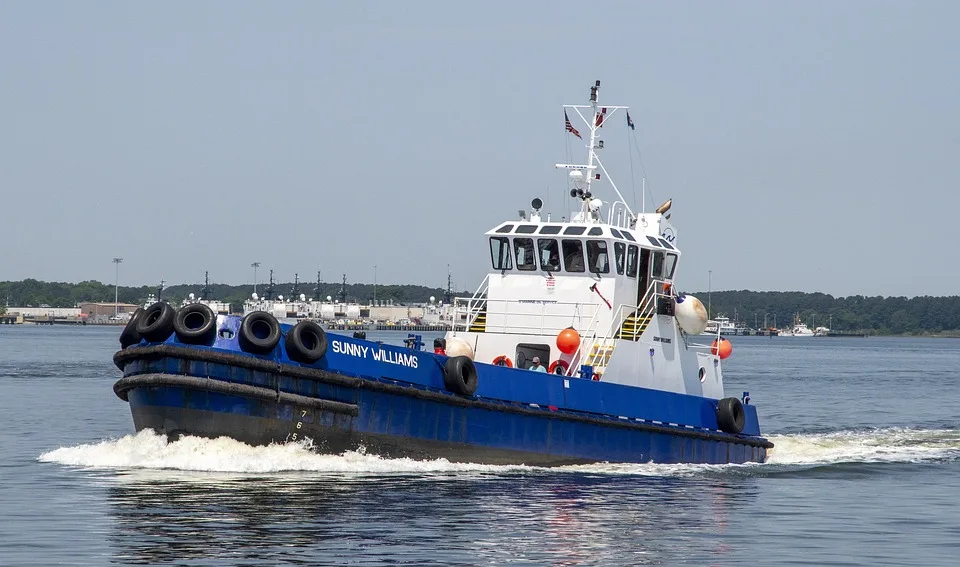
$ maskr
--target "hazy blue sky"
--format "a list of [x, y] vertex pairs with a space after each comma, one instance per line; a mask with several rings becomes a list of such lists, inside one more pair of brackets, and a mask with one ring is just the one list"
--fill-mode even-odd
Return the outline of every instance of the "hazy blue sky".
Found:
[[[488, 267], [489, 253], [482, 233], [540, 196], [557, 217], [566, 213], [566, 176], [553, 168], [575, 139], [564, 133], [560, 104], [585, 103], [590, 83], [602, 80], [601, 102], [630, 105], [655, 206], [671, 196], [683, 259], [677, 275], [680, 289], [712, 289], [820, 291], [837, 295], [956, 295], [960, 286], [960, 33], [960, 2], [475, 2], [85, 2], [24, 2], [0, 1], [0, 280], [114, 280], [113, 256], [122, 256], [121, 283], [200, 282], [206, 269], [216, 282], [252, 282], [251, 261], [262, 261], [261, 278], [273, 267], [280, 280], [313, 279], [320, 268], [326, 280], [372, 281], [376, 264], [378, 281], [444, 285], [449, 262], [457, 287], [474, 289]], [[621, 116], [605, 134], [605, 160], [625, 194], [632, 198], [628, 138]]]

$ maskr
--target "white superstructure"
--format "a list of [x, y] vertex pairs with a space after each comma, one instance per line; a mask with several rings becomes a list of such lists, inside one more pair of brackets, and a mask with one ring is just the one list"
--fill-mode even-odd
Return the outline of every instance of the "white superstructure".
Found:
[[[719, 398], [724, 397], [720, 359], [710, 351], [712, 336], [697, 337], [683, 332], [674, 315], [677, 297], [672, 286], [681, 253], [676, 246], [677, 231], [670, 221], [671, 200], [651, 212], [634, 212], [609, 177], [599, 154], [605, 146], [598, 133], [621, 110], [628, 124], [632, 124], [625, 107], [598, 104], [599, 81], [591, 89], [590, 104], [563, 107], [581, 118], [588, 132], [586, 164], [556, 164], [557, 168], [568, 172], [571, 196], [580, 201], [580, 208], [569, 216], [571, 220], [558, 222], [542, 218], [540, 199], [533, 199], [531, 211], [522, 211], [519, 220], [501, 222], [486, 233], [491, 269], [472, 298], [456, 298], [453, 312], [467, 314], [447, 335], [448, 349], [455, 339], [462, 339], [474, 350], [475, 361], [488, 363], [509, 358], [510, 364], [526, 369], [535, 355], [559, 373], [634, 386]], [[571, 326], [580, 338], [574, 352], [563, 353], [558, 345], [558, 333]], [[618, 200], [609, 206], [593, 194], [595, 184], [611, 187]], [[567, 131], [580, 136], [568, 121]]]

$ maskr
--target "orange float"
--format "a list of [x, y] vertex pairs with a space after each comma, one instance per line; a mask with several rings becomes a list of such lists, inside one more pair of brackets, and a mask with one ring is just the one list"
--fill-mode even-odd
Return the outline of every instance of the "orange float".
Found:
[[711, 349], [712, 354], [718, 355], [720, 359], [726, 359], [732, 354], [732, 345], [730, 341], [722, 337], [718, 340], [714, 340]]
[[556, 343], [557, 346], [560, 351], [565, 354], [573, 354], [579, 347], [581, 342], [581, 338], [578, 332], [571, 326], [560, 331], [557, 336]]
[[493, 364], [499, 366], [513, 367], [513, 363], [511, 359], [505, 355], [500, 355], [493, 359]]
[[563, 369], [561, 373], [565, 375], [569, 367], [568, 362], [559, 359], [550, 363], [548, 370], [549, 373], [553, 374], [557, 373], [556, 370], [558, 366]]

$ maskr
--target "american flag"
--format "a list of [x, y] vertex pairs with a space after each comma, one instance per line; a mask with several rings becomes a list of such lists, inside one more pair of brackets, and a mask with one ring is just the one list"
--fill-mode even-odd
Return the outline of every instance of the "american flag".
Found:
[[565, 128], [567, 132], [570, 132], [579, 138], [582, 139], [581, 135], [575, 127], [572, 124], [567, 114], [566, 110], [564, 111], [565, 121]]
[[635, 126], [634, 123], [631, 118], [628, 111], [626, 113], [627, 124], [628, 126], [631, 130], [635, 130]]

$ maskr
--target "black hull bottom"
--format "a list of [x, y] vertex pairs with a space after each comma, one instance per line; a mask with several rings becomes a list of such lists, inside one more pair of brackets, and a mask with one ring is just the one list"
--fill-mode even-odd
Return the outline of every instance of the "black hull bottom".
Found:
[[[360, 450], [386, 458], [408, 458], [419, 460], [447, 459], [452, 462], [477, 463], [499, 465], [557, 466], [595, 462], [595, 459], [581, 459], [528, 451], [507, 450], [459, 443], [451, 443], [372, 433], [359, 433], [331, 427], [319, 427], [301, 422], [302, 426], [298, 431], [290, 421], [196, 409], [167, 407], [141, 407], [132, 410], [136, 431], [148, 429], [167, 436], [172, 442], [185, 434], [209, 438], [228, 437], [250, 445], [264, 445], [294, 441], [309, 438], [318, 452], [325, 454], [337, 454]], [[341, 415], [329, 415], [331, 419], [346, 418]]]

